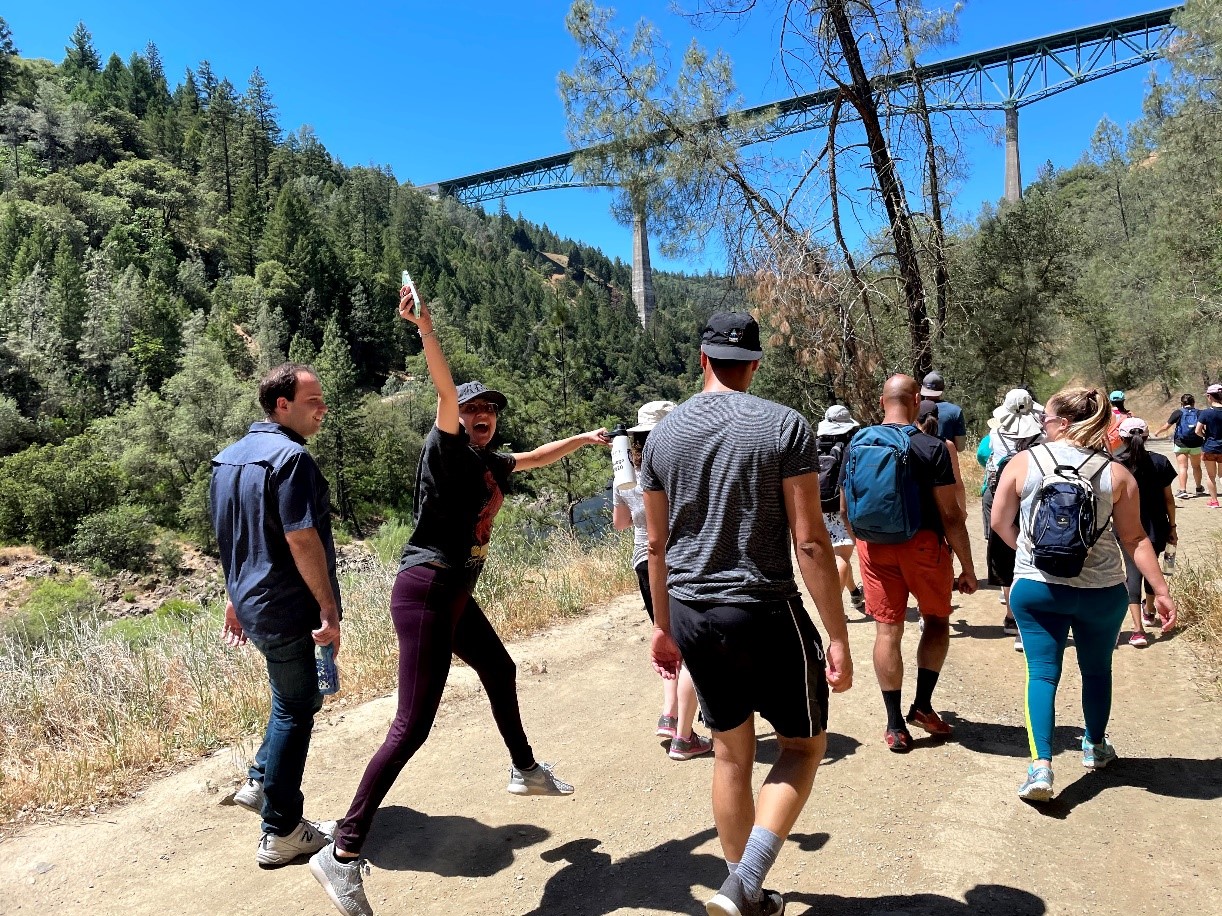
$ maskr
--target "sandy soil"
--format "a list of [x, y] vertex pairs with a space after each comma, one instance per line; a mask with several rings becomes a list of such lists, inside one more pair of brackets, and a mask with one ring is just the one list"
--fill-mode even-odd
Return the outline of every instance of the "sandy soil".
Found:
[[[1022, 710], [1023, 662], [1001, 630], [996, 590], [961, 599], [953, 616], [952, 650], [935, 697], [957, 729], [956, 740], [939, 746], [919, 737], [910, 755], [891, 755], [882, 743], [883, 711], [869, 662], [873, 625], [849, 612], [858, 686], [832, 701], [830, 751], [810, 801], [768, 881], [786, 894], [789, 914], [1087, 914], [1117, 909], [1132, 914], [1213, 912], [1222, 882], [1222, 712], [1185, 640], [1169, 637], [1142, 651], [1123, 646], [1115, 656], [1116, 697], [1110, 733], [1122, 759], [1098, 774], [1080, 768], [1079, 681], [1070, 650], [1059, 700], [1056, 769], [1058, 797], [1044, 808], [1029, 807], [1015, 797], [1027, 754]], [[672, 763], [652, 735], [661, 691], [646, 661], [647, 624], [638, 599], [629, 595], [592, 610], [586, 618], [510, 647], [520, 666], [521, 701], [537, 753], [578, 787], [570, 799], [522, 799], [506, 794], [508, 760], [471, 671], [455, 669], [439, 720], [426, 746], [401, 777], [380, 813], [366, 851], [373, 869], [365, 884], [379, 914], [696, 914], [724, 876], [709, 806], [710, 758]], [[330, 914], [334, 912], [303, 861], [269, 872], [255, 866], [258, 818], [225, 802], [240, 777], [248, 746], [227, 751], [153, 785], [129, 804], [97, 817], [32, 828], [0, 844], [0, 913]], [[309, 817], [340, 816], [393, 711], [388, 697], [320, 717], [305, 781]], [[1181, 509], [1182, 558], [1206, 549], [1222, 517], [1194, 499]], [[758, 760], [773, 760], [777, 745], [761, 722]], [[911, 626], [904, 645], [910, 668], [918, 632]]]

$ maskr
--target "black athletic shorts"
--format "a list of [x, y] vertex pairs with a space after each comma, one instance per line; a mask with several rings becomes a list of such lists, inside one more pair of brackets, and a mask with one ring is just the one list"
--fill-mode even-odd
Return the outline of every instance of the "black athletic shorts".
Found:
[[814, 737], [826, 730], [829, 689], [825, 675], [825, 660], [821, 638], [799, 598], [751, 605], [728, 605], [712, 603], [686, 603], [672, 596], [670, 602], [671, 631], [694, 681], [704, 720], [713, 730], [728, 731], [744, 723], [755, 710], [770, 722], [778, 736], [794, 738]]

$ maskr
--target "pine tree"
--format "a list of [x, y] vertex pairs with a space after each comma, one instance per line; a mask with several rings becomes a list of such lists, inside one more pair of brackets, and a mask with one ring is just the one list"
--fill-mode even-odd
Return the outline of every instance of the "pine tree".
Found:
[[15, 75], [15, 60], [19, 52], [13, 41], [10, 27], [4, 19], [0, 16], [0, 105], [10, 101]]

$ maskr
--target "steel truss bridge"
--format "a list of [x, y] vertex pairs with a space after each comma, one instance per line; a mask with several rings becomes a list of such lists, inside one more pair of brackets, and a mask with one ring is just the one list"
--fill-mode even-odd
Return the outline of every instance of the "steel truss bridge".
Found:
[[[1017, 115], [1020, 108], [1086, 83], [1163, 58], [1177, 32], [1172, 20], [1176, 6], [946, 60], [878, 77], [873, 83], [893, 115], [911, 110], [917, 77], [924, 86], [928, 109], [937, 112], [972, 111], [1005, 111], [1007, 119], [1007, 155], [1006, 196], [1015, 199], [1021, 192], [1018, 158]], [[578, 155], [597, 151], [593, 146], [422, 186], [426, 190], [472, 204], [522, 193], [559, 188], [604, 185], [608, 181], [591, 181], [576, 173], [572, 164]], [[735, 128], [728, 114], [694, 125], [695, 129], [724, 131], [736, 145], [743, 146], [828, 127], [829, 109], [839, 90], [824, 90], [741, 111], [732, 121], [754, 125], [745, 129]], [[670, 140], [665, 130], [657, 135], [659, 145]]]

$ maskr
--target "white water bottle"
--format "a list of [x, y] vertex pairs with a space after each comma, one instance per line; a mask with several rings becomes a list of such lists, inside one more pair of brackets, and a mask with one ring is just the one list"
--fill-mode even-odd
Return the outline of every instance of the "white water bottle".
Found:
[[1163, 570], [1165, 574], [1171, 574], [1175, 567], [1177, 549], [1175, 545], [1168, 545], [1163, 554]]
[[617, 490], [629, 490], [636, 486], [636, 474], [630, 455], [630, 437], [621, 426], [612, 432], [611, 458], [614, 478], [613, 485]]

